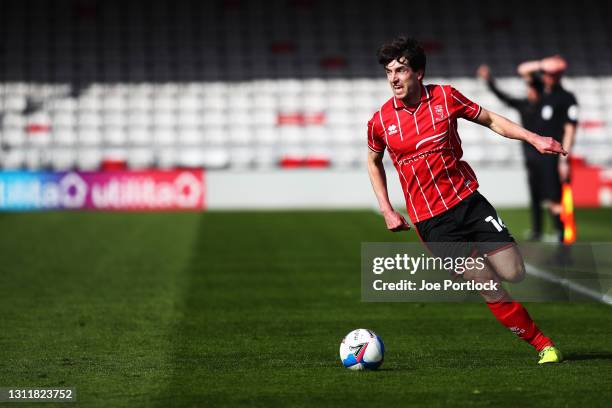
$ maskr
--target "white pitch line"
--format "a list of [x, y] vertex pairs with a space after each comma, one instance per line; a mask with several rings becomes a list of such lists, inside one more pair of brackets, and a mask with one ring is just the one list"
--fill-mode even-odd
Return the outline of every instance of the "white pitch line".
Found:
[[549, 272], [536, 267], [526, 262], [525, 261], [526, 272], [529, 274], [547, 281], [558, 284], [563, 287], [565, 287], [591, 298], [602, 302], [609, 305], [612, 305], [612, 298], [606, 294], [602, 294], [598, 292], [564, 278], [560, 278]]

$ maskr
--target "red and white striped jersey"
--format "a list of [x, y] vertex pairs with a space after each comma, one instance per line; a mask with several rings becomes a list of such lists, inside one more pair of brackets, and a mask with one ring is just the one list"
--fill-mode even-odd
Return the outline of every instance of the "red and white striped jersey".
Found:
[[383, 105], [368, 123], [368, 147], [375, 152], [383, 152], [386, 148], [398, 172], [406, 203], [408, 213], [413, 223], [425, 220], [450, 209], [478, 189], [478, 183], [474, 171], [466, 162], [461, 160], [463, 153], [457, 129], [457, 118], [463, 118], [472, 120], [477, 118], [482, 108], [468, 99], [450, 85], [422, 85], [420, 103], [414, 107], [407, 107], [398, 99], [393, 97]]

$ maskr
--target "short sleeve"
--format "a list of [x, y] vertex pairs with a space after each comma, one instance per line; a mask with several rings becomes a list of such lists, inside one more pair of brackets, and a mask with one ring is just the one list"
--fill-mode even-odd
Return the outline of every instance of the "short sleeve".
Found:
[[565, 105], [562, 110], [564, 114], [563, 119], [564, 123], [568, 123], [577, 124], [578, 120], [578, 104], [574, 95], [568, 93], [568, 99], [567, 97]]
[[375, 116], [367, 123], [367, 134], [368, 146], [371, 150], [379, 153], [384, 152], [386, 145], [384, 139], [380, 133], [380, 126], [376, 126]]
[[462, 118], [470, 120], [476, 119], [479, 115], [481, 111], [481, 107], [477, 104], [473, 102], [462, 94], [456, 89], [451, 87], [450, 98], [450, 106], [452, 110], [451, 115], [456, 118]]

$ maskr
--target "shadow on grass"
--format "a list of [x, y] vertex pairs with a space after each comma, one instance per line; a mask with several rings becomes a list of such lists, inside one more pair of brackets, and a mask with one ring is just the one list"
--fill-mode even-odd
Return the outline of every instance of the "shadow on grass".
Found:
[[390, 367], [384, 368], [386, 367], [382, 367], [375, 370], [373, 371], [378, 372], [412, 372], [418, 370], [414, 367]]
[[576, 361], [599, 360], [612, 360], [612, 352], [587, 352], [585, 353], [570, 353], [565, 355], [565, 361]]

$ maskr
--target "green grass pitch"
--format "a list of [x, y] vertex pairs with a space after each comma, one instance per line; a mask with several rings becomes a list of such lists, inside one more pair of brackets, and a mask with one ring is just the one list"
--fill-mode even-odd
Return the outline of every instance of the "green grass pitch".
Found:
[[[612, 400], [612, 307], [595, 303], [528, 304], [531, 315], [564, 351], [568, 360], [561, 365], [540, 367], [535, 352], [500, 325], [483, 304], [360, 303], [360, 244], [364, 241], [418, 240], [413, 232], [393, 234], [386, 231], [381, 217], [370, 211], [297, 211], [293, 212], [221, 212], [157, 214], [71, 213], [0, 214], [0, 251], [2, 262], [0, 293], [0, 387], [76, 387], [77, 404], [23, 403], [14, 406], [154, 407], [273, 406], [346, 406], [354, 403], [375, 407], [406, 406], [609, 406]], [[382, 370], [374, 372], [352, 372], [341, 367], [338, 356], [339, 341], [347, 332], [362, 326], [379, 332], [388, 349]], [[579, 238], [584, 241], [610, 241], [612, 210], [578, 210]], [[510, 229], [519, 237], [528, 223], [526, 210], [499, 211]]]

